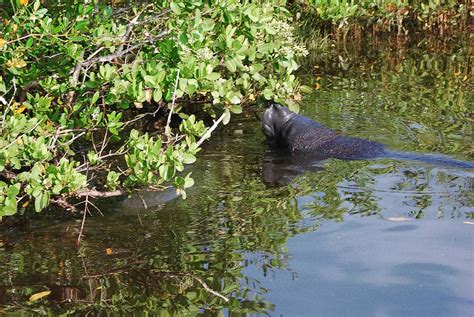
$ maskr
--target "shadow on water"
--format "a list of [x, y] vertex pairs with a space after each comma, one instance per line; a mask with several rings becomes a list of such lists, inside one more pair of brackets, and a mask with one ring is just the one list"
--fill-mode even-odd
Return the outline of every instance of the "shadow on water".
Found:
[[[266, 314], [278, 316], [350, 315], [464, 315], [473, 309], [472, 232], [474, 201], [474, 175], [472, 171], [402, 160], [343, 161], [332, 159], [308, 163], [293, 160], [283, 153], [267, 148], [259, 123], [249, 113], [230, 123], [226, 130], [216, 133], [192, 169], [196, 184], [190, 191], [187, 200], [175, 199], [173, 192], [151, 193], [101, 205], [106, 217], [95, 215], [88, 218], [81, 247], [76, 245], [81, 219], [65, 221], [36, 220], [29, 226], [0, 229], [0, 312], [35, 314], [125, 314], [146, 312], [160, 316], [201, 314], [237, 316]], [[302, 113], [346, 135], [360, 137], [386, 144], [391, 150], [441, 154], [472, 162], [472, 112], [474, 100], [466, 46], [456, 45], [441, 52], [420, 45], [405, 48], [400, 59], [390, 46], [366, 47], [366, 55], [348, 50], [335, 60], [309, 59], [302, 78], [316, 89], [302, 104]], [[30, 295], [51, 290], [49, 295], [38, 301], [29, 302]], [[211, 289], [228, 298], [229, 302], [212, 293]], [[144, 210], [142, 199], [149, 208]]]

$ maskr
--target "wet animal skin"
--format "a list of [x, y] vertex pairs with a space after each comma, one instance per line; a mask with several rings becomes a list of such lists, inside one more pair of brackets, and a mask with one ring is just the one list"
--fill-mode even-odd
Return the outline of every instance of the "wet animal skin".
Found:
[[269, 102], [269, 107], [265, 110], [262, 122], [264, 135], [275, 144], [285, 147], [294, 157], [307, 159], [320, 160], [328, 158], [335, 158], [345, 160], [355, 160], [379, 158], [385, 157], [395, 159], [421, 161], [427, 163], [439, 165], [463, 168], [474, 168], [474, 162], [456, 160], [446, 156], [434, 154], [423, 154], [403, 152], [397, 152], [388, 150], [384, 144], [359, 138], [342, 136], [325, 126], [316, 122], [305, 116], [292, 112], [286, 107], [273, 102]]

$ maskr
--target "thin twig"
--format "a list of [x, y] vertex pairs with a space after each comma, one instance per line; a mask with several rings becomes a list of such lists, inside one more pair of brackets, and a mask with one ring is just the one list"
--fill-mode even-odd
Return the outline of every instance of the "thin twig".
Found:
[[110, 139], [107, 139], [108, 133], [108, 129], [106, 129], [104, 134], [104, 138], [102, 143], [101, 148], [98, 154], [99, 157], [103, 156], [102, 155], [102, 153], [106, 146], [107, 146]]
[[98, 213], [102, 216], [104, 216], [103, 212], [100, 210], [100, 208], [93, 203], [92, 202], [92, 201], [87, 202], [96, 209]]
[[201, 279], [191, 274], [187, 274], [187, 276], [188, 276], [199, 282], [204, 288], [205, 290], [214, 295], [222, 299], [226, 302], [229, 302], [229, 299], [223, 295], [212, 289]]
[[75, 140], [81, 137], [86, 133], [84, 132], [82, 132], [76, 135], [70, 140], [63, 144], [64, 145], [68, 145], [72, 144]]
[[[108, 153], [108, 154], [101, 156], [97, 157], [97, 161], [100, 161], [106, 158], [112, 157], [115, 156], [120, 156], [125, 154], [126, 152], [121, 148], [116, 152]], [[89, 162], [86, 162], [82, 164], [76, 168], [76, 171], [81, 172], [85, 170], [89, 164]], [[85, 161], [85, 159], [83, 160]]]
[[220, 122], [224, 119], [225, 115], [225, 113], [223, 113], [219, 118], [217, 121], [215, 121], [213, 125], [208, 129], [197, 143], [198, 148], [206, 139], [210, 137], [211, 133], [216, 129]]
[[177, 88], [179, 80], [180, 71], [181, 70], [177, 69], [176, 81], [175, 82], [173, 94], [171, 107], [170, 111], [168, 115], [167, 122], [165, 127], [165, 131], [168, 140], [171, 139], [171, 131], [170, 127], [171, 117], [173, 113], [176, 100], [176, 96]]
[[138, 192], [137, 193], [138, 197], [140, 198], [143, 205], [144, 209], [148, 209], [148, 207], [142, 195]]
[[83, 213], [84, 213], [79, 234], [77, 241], [77, 245], [80, 246], [82, 234], [83, 234], [83, 231], [85, 224], [86, 219], [88, 211], [88, 204], [89, 196], [87, 195], [86, 194], [84, 210]]
[[9, 109], [11, 106], [14, 100], [16, 93], [17, 89], [16, 84], [16, 79], [17, 78], [13, 77], [13, 91], [12, 96], [10, 100], [7, 105], [7, 106], [3, 115], [3, 119], [2, 124], [5, 124], [6, 120], [6, 116], [9, 111]]

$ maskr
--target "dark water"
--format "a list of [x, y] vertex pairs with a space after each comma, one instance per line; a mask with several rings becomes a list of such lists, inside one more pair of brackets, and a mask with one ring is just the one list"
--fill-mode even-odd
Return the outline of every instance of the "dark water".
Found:
[[[141, 198], [135, 197], [102, 207], [105, 216], [88, 217], [81, 247], [75, 246], [81, 220], [34, 220], [22, 227], [2, 228], [0, 232], [0, 311], [12, 315], [46, 313], [139, 315], [146, 312], [158, 316], [182, 315], [239, 316], [252, 315], [293, 316], [466, 316], [474, 314], [474, 189], [474, 171], [416, 162], [391, 160], [351, 161], [329, 160], [302, 167], [268, 150], [258, 122], [251, 112], [234, 120], [226, 130], [216, 133], [192, 168], [196, 183], [185, 201], [175, 199], [172, 192], [142, 194], [149, 208], [144, 210]], [[444, 154], [458, 159], [473, 161], [473, 118], [474, 100], [470, 54], [466, 45], [431, 46], [424, 43], [399, 47], [386, 44], [359, 48], [343, 48], [336, 59], [309, 58], [302, 72], [303, 81], [317, 88], [302, 104], [302, 113], [346, 135], [362, 137], [384, 143], [392, 150]], [[40, 301], [28, 302], [30, 295], [48, 290], [52, 292]], [[201, 282], [228, 298], [229, 303], [211, 293]]]

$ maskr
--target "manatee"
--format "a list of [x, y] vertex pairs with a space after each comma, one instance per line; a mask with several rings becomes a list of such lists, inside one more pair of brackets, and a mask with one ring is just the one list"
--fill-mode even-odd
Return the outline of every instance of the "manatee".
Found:
[[457, 160], [447, 156], [435, 154], [425, 154], [390, 151], [384, 144], [360, 138], [344, 136], [340, 135], [333, 130], [303, 115], [298, 114], [290, 110], [286, 107], [274, 102], [270, 102], [269, 107], [265, 110], [262, 121], [263, 131], [267, 138], [273, 143], [285, 148], [296, 161], [321, 160], [329, 158], [335, 158], [343, 160], [362, 160], [378, 158], [388, 158], [392, 159], [421, 161], [426, 163], [452, 167], [474, 169], [474, 162]]

